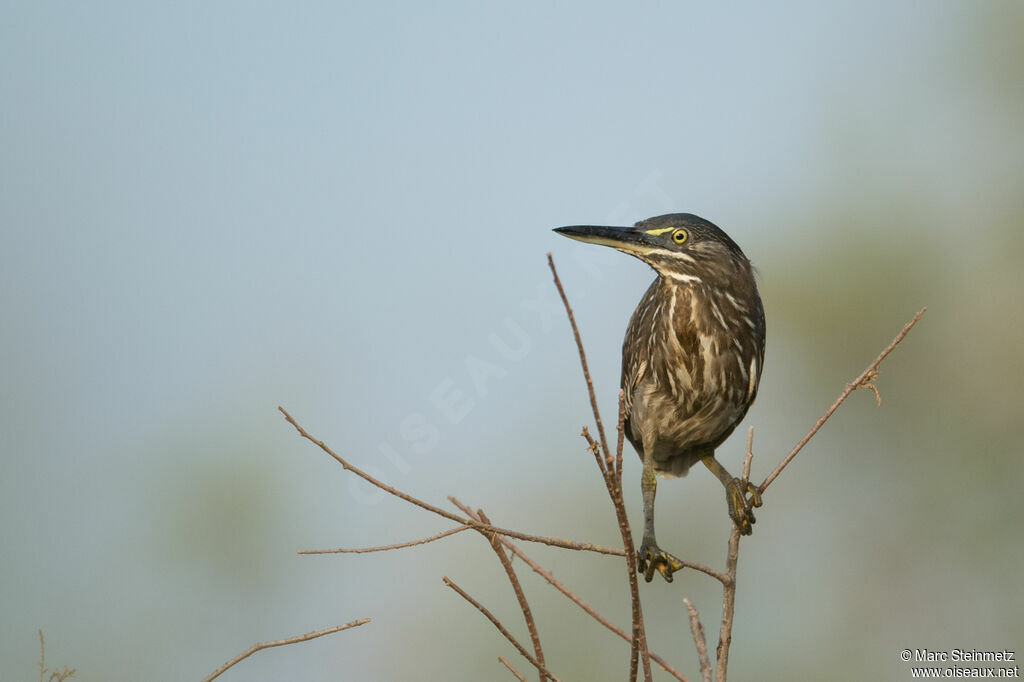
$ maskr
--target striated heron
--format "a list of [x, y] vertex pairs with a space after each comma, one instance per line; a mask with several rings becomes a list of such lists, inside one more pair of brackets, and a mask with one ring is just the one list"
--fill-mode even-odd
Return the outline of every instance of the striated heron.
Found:
[[682, 213], [652, 217], [631, 227], [571, 226], [556, 228], [556, 232], [576, 240], [608, 246], [647, 262], [658, 274], [633, 313], [623, 343], [621, 384], [625, 405], [625, 434], [643, 461], [641, 481], [644, 517], [643, 539], [637, 554], [638, 569], [649, 583], [657, 569], [668, 582], [683, 563], [657, 546], [654, 528], [654, 503], [658, 475], [668, 478], [683, 476], [699, 460], [724, 484], [730, 517], [743, 535], [750, 535], [755, 519], [752, 508], [762, 504], [756, 486], [732, 476], [714, 457], [715, 449], [734, 431], [755, 399], [762, 370], [765, 345], [765, 319], [751, 264], [738, 245], [716, 225], [695, 215]]

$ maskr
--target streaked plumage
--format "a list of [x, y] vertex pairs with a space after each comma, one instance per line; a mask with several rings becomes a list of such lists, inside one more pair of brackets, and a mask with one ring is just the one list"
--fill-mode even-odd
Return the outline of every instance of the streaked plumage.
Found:
[[[659, 273], [634, 311], [623, 344], [622, 386], [626, 401], [626, 434], [641, 456], [649, 444], [657, 473], [667, 477], [684, 475], [704, 454], [720, 445], [741, 421], [754, 400], [763, 364], [765, 333], [764, 315], [750, 263], [736, 244], [712, 224], [688, 213], [651, 218], [636, 225], [641, 231], [667, 226], [690, 229], [688, 258], [663, 256], [645, 258]], [[686, 276], [685, 280], [664, 273]]]

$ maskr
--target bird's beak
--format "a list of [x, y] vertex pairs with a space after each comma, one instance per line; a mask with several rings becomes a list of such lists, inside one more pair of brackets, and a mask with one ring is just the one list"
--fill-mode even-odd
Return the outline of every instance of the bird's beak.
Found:
[[555, 228], [554, 231], [567, 237], [584, 242], [608, 246], [632, 255], [641, 256], [660, 246], [651, 235], [634, 227], [620, 227], [580, 225]]

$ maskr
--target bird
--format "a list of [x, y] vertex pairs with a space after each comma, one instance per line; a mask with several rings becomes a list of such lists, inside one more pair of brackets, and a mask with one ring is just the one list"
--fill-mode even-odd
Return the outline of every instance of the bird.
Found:
[[764, 363], [766, 326], [763, 306], [755, 280], [753, 265], [734, 240], [713, 223], [690, 213], [674, 213], [647, 218], [630, 227], [578, 225], [555, 228], [555, 232], [578, 241], [607, 246], [640, 259], [658, 274], [631, 316], [623, 342], [621, 381], [624, 410], [624, 433], [642, 459], [641, 487], [644, 519], [642, 541], [636, 552], [637, 569], [649, 583], [656, 569], [668, 583], [684, 563], [657, 545], [654, 524], [654, 505], [658, 478], [683, 477], [699, 460], [724, 484], [729, 515], [741, 534], [750, 536], [755, 519], [753, 508], [762, 504], [757, 486], [733, 476], [715, 458], [715, 451], [742, 421], [756, 397]]

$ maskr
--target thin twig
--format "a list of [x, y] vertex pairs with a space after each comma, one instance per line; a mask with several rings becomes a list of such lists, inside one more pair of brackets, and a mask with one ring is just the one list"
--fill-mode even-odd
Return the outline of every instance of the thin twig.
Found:
[[582, 543], [553, 537], [532, 535], [484, 524], [473, 523], [468, 525], [472, 525], [475, 529], [494, 533], [526, 541], [578, 551], [585, 551], [614, 556], [623, 556], [625, 551], [614, 548], [608, 548], [590, 543]]
[[451, 588], [481, 612], [517, 650], [524, 657], [540, 671], [545, 676], [549, 679], [558, 682], [558, 678], [555, 677], [520, 644], [508, 631], [493, 614], [463, 590], [446, 576], [443, 576], [443, 583]]
[[683, 601], [688, 612], [692, 635], [697, 650], [701, 675], [703, 682], [711, 682], [712, 671], [707, 648], [704, 629], [696, 609], [690, 601], [684, 597]]
[[[453, 496], [448, 496], [448, 500], [455, 506], [472, 518], [475, 514], [470, 507], [462, 502], [457, 498]], [[505, 546], [509, 546], [507, 542]]]
[[[637, 656], [644, 675], [645, 682], [652, 682], [653, 678], [640, 598], [635, 555], [633, 548], [632, 534], [623, 498], [621, 480], [615, 481], [614, 468], [606, 473], [606, 482], [615, 510], [626, 555], [627, 575], [631, 598], [633, 629], [630, 682], [636, 679], [636, 662]], [[623, 392], [619, 392], [618, 423], [623, 423], [625, 406]], [[621, 462], [623, 443], [620, 437], [617, 442], [616, 459]], [[581, 345], [580, 352], [582, 358], [583, 350]]]
[[617, 437], [616, 454], [614, 470], [616, 483], [621, 491], [622, 477], [623, 455], [625, 424], [625, 411], [624, 407], [625, 399], [624, 389], [620, 388], [618, 398], [620, 406], [617, 427]]
[[547, 255], [549, 267], [553, 274], [555, 284], [565, 308], [574, 336], [575, 341], [579, 351], [580, 359], [587, 385], [588, 393], [603, 451], [607, 454], [609, 450], [598, 408], [593, 382], [591, 377], [583, 348], [582, 340], [573, 313], [562, 284], [556, 270], [550, 251]]
[[730, 578], [730, 582], [726, 583], [723, 588], [723, 603], [719, 642], [716, 651], [717, 668], [716, 675], [717, 682], [725, 682], [726, 676], [735, 606], [735, 581], [740, 535], [739, 529], [734, 526], [730, 533], [726, 563], [727, 569], [727, 574]]
[[744, 486], [749, 480], [753, 454], [752, 448], [754, 429], [753, 425], [748, 430], [745, 457], [742, 470], [741, 481]]
[[594, 456], [597, 462], [598, 468], [603, 478], [607, 474], [608, 470], [607, 470], [599, 444], [596, 442], [590, 434], [587, 426], [583, 426], [580, 435], [585, 439], [588, 444], [588, 449]]
[[[638, 664], [642, 665], [645, 682], [653, 682], [636, 572], [636, 560], [631, 531], [621, 491], [621, 479], [616, 481], [612, 455], [607, 443], [593, 385], [580, 334], [574, 315], [554, 264], [552, 256], [547, 253], [548, 263], [573, 332], [604, 457], [603, 463], [598, 456], [598, 464], [604, 478], [614, 507], [622, 538], [627, 567], [627, 575], [631, 597], [633, 628], [631, 647], [629, 682], [636, 682]], [[618, 409], [619, 423], [624, 420], [624, 399], [621, 390]], [[616, 457], [621, 459], [622, 441], [620, 436], [617, 445]], [[594, 444], [585, 427], [583, 434], [590, 444]]]
[[522, 675], [505, 659], [501, 656], [498, 656], [498, 660], [519, 680], [522, 682], [526, 682], [526, 678]]
[[[513, 542], [507, 538], [501, 536], [500, 540], [505, 547], [530, 567], [531, 569], [603, 626], [611, 631], [628, 643], [632, 641], [629, 633], [610, 622], [586, 602], [569, 589], [535, 561]], [[681, 682], [687, 682], [686, 678], [657, 654], [650, 652], [650, 658], [654, 661], [667, 673]], [[448, 499], [457, 507], [468, 515], [471, 511], [469, 507], [451, 495]]]
[[56, 670], [50, 671], [45, 664], [45, 641], [42, 629], [37, 630], [40, 643], [41, 657], [38, 664], [40, 672], [39, 682], [43, 682], [45, 673], [50, 672], [50, 676], [47, 678], [48, 682], [63, 682], [73, 677], [77, 671], [74, 667], [69, 669], [66, 664], [61, 671]]
[[[586, 602], [570, 590], [550, 573], [538, 564], [510, 540], [502, 537], [502, 542], [514, 554], [551, 585], [598, 622], [627, 642], [631, 642], [630, 634], [609, 621]], [[682, 682], [687, 682], [685, 677], [671, 666], [661, 657], [653, 652], [649, 652], [650, 658], [658, 664], [663, 670], [676, 679]]]
[[569, 549], [624, 557], [625, 553], [622, 549], [607, 548], [590, 543], [581, 543], [557, 538], [527, 534], [512, 530], [495, 527], [460, 517], [405, 493], [378, 480], [345, 460], [322, 441], [315, 438], [304, 429], [284, 408], [279, 406], [278, 409], [302, 437], [317, 445], [320, 449], [340, 463], [344, 468], [382, 490], [407, 502], [462, 525], [472, 526], [474, 529], [492, 532], [530, 542], [534, 542]]
[[724, 584], [728, 583], [728, 578], [726, 574], [715, 570], [705, 565], [676, 558], [683, 568], [687, 568], [701, 572], [715, 579]]
[[371, 618], [364, 618], [323, 630], [311, 632], [298, 636], [285, 639], [255, 644], [245, 651], [227, 662], [207, 677], [203, 678], [202, 682], [209, 682], [217, 677], [230, 668], [254, 653], [263, 649], [308, 641], [319, 637], [362, 625], [369, 622]]
[[[727, 554], [725, 575], [727, 579], [723, 584], [723, 598], [722, 617], [719, 642], [716, 651], [716, 660], [717, 664], [716, 677], [716, 682], [726, 682], [726, 673], [731, 643], [731, 633], [734, 621], [735, 601], [737, 582], [736, 578], [737, 574], [739, 544], [741, 536], [738, 527], [733, 523], [730, 534]], [[753, 426], [748, 431], [746, 452], [742, 470], [740, 489], [745, 490], [749, 478], [753, 454], [752, 446], [753, 436]]]
[[321, 550], [301, 550], [296, 553], [300, 555], [306, 555], [351, 553], [359, 554], [394, 550], [429, 543], [460, 532], [466, 530], [473, 528], [473, 526], [467, 525], [462, 525], [430, 537], [408, 542], [383, 546], [360, 548], [341, 548]]
[[[498, 536], [492, 533], [484, 533], [494, 551], [498, 557], [508, 577], [521, 609], [530, 635], [537, 661], [543, 666], [545, 662], [539, 636], [533, 616], [523, 590], [513, 567]], [[477, 509], [477, 517], [481, 521], [490, 525], [490, 520], [481, 509]], [[540, 682], [545, 682], [542, 674]]]
[[846, 386], [835, 401], [817, 421], [807, 434], [801, 439], [793, 449], [765, 479], [759, 486], [759, 490], [762, 494], [787, 465], [817, 432], [852, 392], [860, 388], [872, 388], [880, 405], [881, 398], [875, 386], [871, 383], [877, 376], [877, 370], [882, 361], [890, 354], [922, 317], [927, 308], [922, 308], [903, 328], [892, 341], [860, 375]]

